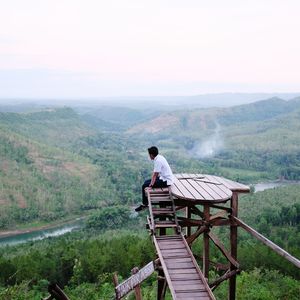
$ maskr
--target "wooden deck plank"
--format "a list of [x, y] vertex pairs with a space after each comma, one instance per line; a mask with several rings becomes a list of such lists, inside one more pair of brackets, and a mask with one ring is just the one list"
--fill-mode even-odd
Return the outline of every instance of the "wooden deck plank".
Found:
[[231, 180], [223, 178], [224, 177], [212, 176], [216, 179], [215, 180], [221, 183], [225, 186], [229, 188], [230, 190], [234, 191], [249, 192], [250, 190], [248, 186], [241, 184], [237, 182], [235, 182]]
[[171, 276], [176, 275], [182, 274], [180, 275], [187, 274], [185, 275], [192, 274], [198, 274], [197, 270], [196, 269], [190, 270], [190, 272], [185, 269], [181, 270], [170, 270], [170, 272], [169, 272]]
[[166, 263], [167, 266], [169, 270], [176, 269], [188, 269], [190, 270], [194, 268], [194, 264], [192, 263], [186, 263], [176, 264], [170, 263]]
[[216, 185], [211, 184], [202, 182], [200, 181], [192, 180], [196, 183], [195, 188], [197, 188], [209, 195], [213, 200], [217, 200], [222, 199], [222, 196], [218, 193], [217, 193], [215, 189]]
[[196, 280], [200, 279], [199, 275], [196, 273], [173, 273], [175, 274], [170, 274], [171, 279], [175, 281], [178, 280], [183, 281], [187, 280], [188, 281], [192, 280]]
[[163, 245], [160, 245], [160, 249], [163, 250], [169, 250], [171, 248], [173, 250], [185, 249], [185, 246], [181, 244], [171, 245], [173, 244], [167, 244]]
[[[211, 199], [208, 196], [206, 200], [226, 200], [231, 197], [232, 193], [225, 187], [227, 191], [227, 193], [225, 193], [222, 189], [220, 192], [220, 187], [222, 184], [214, 179], [215, 178], [208, 178], [206, 175], [205, 179], [208, 181], [194, 180], [192, 180], [200, 186], [201, 191], [204, 190], [209, 196], [210, 194]], [[189, 174], [191, 178], [193, 175], [195, 179], [196, 178], [196, 174]], [[194, 188], [198, 188], [195, 186], [194, 184]], [[215, 182], [216, 184], [213, 183]]]
[[200, 294], [187, 295], [183, 294], [182, 296], [179, 296], [175, 299], [180, 300], [211, 300], [211, 298], [206, 296], [204, 296]]
[[[178, 198], [183, 197], [185, 199], [195, 200], [196, 199], [188, 188], [184, 185], [183, 184], [179, 179], [175, 178], [174, 183], [174, 184], [181, 193], [184, 196], [182, 196], [179, 194], [175, 194]], [[172, 191], [172, 193], [175, 193], [175, 191]], [[171, 188], [172, 190], [172, 187]]]
[[[219, 181], [218, 180], [215, 176], [211, 175], [206, 175], [206, 178], [211, 181], [215, 181], [219, 183], [218, 188], [221, 189], [226, 195], [228, 192], [228, 187], [227, 187], [224, 185]], [[231, 191], [230, 188], [229, 190]]]
[[195, 183], [193, 179], [187, 179], [183, 181], [182, 180], [182, 185], [184, 185], [190, 192], [193, 196], [195, 200], [213, 200], [210, 195], [206, 194], [202, 195], [198, 189], [194, 187], [194, 183]]
[[[222, 185], [218, 184], [218, 185], [211, 183], [204, 183], [203, 181], [203, 187], [206, 191], [217, 199], [217, 198], [222, 199], [227, 198], [231, 196], [231, 193], [227, 193], [223, 191], [220, 187]], [[201, 182], [202, 181], [197, 181], [196, 179], [196, 181], [200, 186]]]
[[[178, 184], [176, 184], [178, 180], [178, 182], [180, 181], [176, 178], [175, 179], [173, 185], [171, 187], [172, 193], [179, 196], [180, 197], [184, 197], [184, 195], [177, 185]], [[177, 181], [175, 180], [177, 179]]]
[[187, 182], [189, 182], [190, 185], [201, 194], [202, 198], [206, 200], [214, 200], [216, 198], [217, 200], [219, 197], [219, 195], [218, 194], [215, 198], [214, 196], [214, 195], [210, 193], [204, 188], [206, 184], [206, 183], [199, 181], [193, 179], [193, 175], [194, 175], [195, 178], [195, 174], [189, 174], [192, 179], [188, 179]]
[[181, 241], [182, 239], [180, 235], [162, 235], [164, 236], [160, 236], [156, 237], [157, 242], [158, 241], [171, 240], [171, 239], [175, 240], [179, 240]]

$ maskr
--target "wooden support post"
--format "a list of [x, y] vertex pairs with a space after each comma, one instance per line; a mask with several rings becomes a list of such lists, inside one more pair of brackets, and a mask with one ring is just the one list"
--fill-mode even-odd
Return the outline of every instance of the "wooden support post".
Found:
[[164, 273], [162, 269], [158, 269], [158, 273], [157, 288], [157, 300], [162, 300], [164, 299], [165, 289], [166, 289], [165, 284], [165, 280], [161, 278], [164, 278]]
[[[186, 207], [186, 217], [187, 219], [191, 219], [191, 211], [190, 207]], [[191, 236], [191, 226], [187, 226], [186, 231], [186, 235], [187, 237]]]
[[116, 288], [119, 284], [117, 272], [116, 271], [113, 275], [113, 279], [114, 285]]
[[[135, 285], [134, 291], [135, 289], [135, 294], [136, 300], [142, 300], [142, 297], [140, 284], [139, 283], [136, 287]], [[137, 267], [134, 267], [131, 271], [132, 275], [137, 274], [139, 270]]]
[[[159, 228], [159, 234], [162, 235], [166, 235], [166, 228]], [[159, 219], [159, 221], [166, 221], [166, 217], [164, 216], [160, 216]], [[166, 206], [165, 204], [161, 203], [160, 203], [159, 207], [161, 208], [165, 208]]]
[[[209, 237], [207, 233], [208, 232], [204, 232], [203, 241], [203, 272], [204, 276], [208, 281], [209, 275]], [[210, 209], [208, 204], [204, 205], [204, 220], [207, 222], [209, 222], [210, 214]]]
[[[231, 255], [234, 260], [237, 260], [237, 225], [232, 222], [231, 221], [230, 230], [230, 239], [231, 251]], [[228, 299], [231, 300], [235, 300], [236, 298], [236, 274], [235, 274], [229, 278], [229, 292]], [[232, 216], [237, 217], [238, 213], [238, 193], [234, 192], [231, 199], [231, 202]], [[234, 271], [237, 267], [235, 265], [231, 263], [230, 266], [230, 271]]]

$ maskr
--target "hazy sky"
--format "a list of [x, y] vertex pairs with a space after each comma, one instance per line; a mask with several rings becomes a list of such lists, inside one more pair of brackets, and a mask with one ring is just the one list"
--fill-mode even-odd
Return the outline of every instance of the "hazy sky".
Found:
[[216, 1], [198, 0], [104, 0], [0, 0], [0, 97], [70, 97], [180, 95], [190, 95], [215, 92], [300, 92], [300, 0], [220, 0]]

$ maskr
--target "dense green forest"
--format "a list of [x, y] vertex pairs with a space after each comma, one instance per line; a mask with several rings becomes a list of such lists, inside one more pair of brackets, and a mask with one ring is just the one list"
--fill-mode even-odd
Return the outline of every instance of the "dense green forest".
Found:
[[[207, 173], [223, 176], [249, 184], [270, 179], [300, 179], [300, 99], [285, 101], [275, 98], [251, 104], [227, 108], [215, 108], [184, 110], [150, 110], [109, 107], [87, 108], [50, 108], [26, 107], [26, 111], [0, 112], [0, 229], [4, 230], [21, 228], [35, 223], [48, 224], [78, 216], [86, 216], [84, 228], [57, 238], [49, 238], [42, 241], [0, 248], [0, 299], [39, 299], [47, 294], [48, 282], [58, 282], [72, 299], [113, 299], [112, 272], [119, 271], [120, 280], [129, 276], [131, 267], [144, 265], [155, 258], [154, 248], [145, 229], [146, 212], [137, 217], [132, 214], [132, 206], [140, 201], [140, 186], [151, 173], [152, 166], [146, 154], [146, 148], [155, 143], [167, 157], [175, 173]], [[239, 230], [239, 258], [243, 270], [238, 280], [237, 299], [298, 299], [300, 274], [298, 269], [253, 239], [245, 232]], [[296, 257], [300, 257], [300, 197], [300, 188], [297, 184], [290, 186], [242, 196], [239, 205], [239, 215], [243, 220]], [[143, 284], [144, 299], [155, 299], [155, 274]], [[226, 284], [222, 284], [215, 292], [218, 299], [226, 299]], [[201, 253], [202, 244], [200, 240], [193, 247], [194, 255]], [[229, 232], [221, 229], [216, 232], [225, 242]], [[219, 252], [212, 248], [214, 260], [221, 259]], [[219, 272], [211, 270], [211, 279]]]
[[[53, 281], [58, 282], [73, 300], [84, 297], [91, 299], [112, 299], [113, 295], [112, 273], [117, 270], [121, 280], [130, 275], [130, 270], [135, 266], [141, 267], [155, 258], [155, 251], [150, 239], [145, 230], [145, 213], [136, 218], [130, 218], [130, 210], [119, 206], [98, 210], [87, 219], [85, 228], [58, 238], [51, 238], [38, 242], [34, 242], [12, 247], [0, 248], [0, 280], [2, 287], [0, 294], [4, 299], [36, 299], [47, 294], [47, 284]], [[244, 232], [240, 228], [239, 233], [239, 249], [238, 254], [243, 270], [238, 280], [238, 299], [297, 299], [300, 289], [299, 283], [300, 277], [299, 269], [295, 267]], [[259, 230], [296, 257], [300, 256], [299, 245], [300, 241], [299, 226], [299, 214], [297, 219], [292, 211], [299, 209], [299, 198], [300, 186], [295, 185], [244, 196], [240, 198], [240, 217], [253, 227]], [[146, 299], [155, 299], [155, 274], [143, 284], [143, 293]], [[216, 291], [217, 299], [226, 299], [226, 284], [222, 284]], [[194, 245], [193, 250], [196, 256], [201, 253], [202, 244], [200, 240]], [[212, 247], [212, 256], [217, 260], [221, 259], [220, 253]], [[273, 219], [272, 225], [266, 225], [265, 218]], [[226, 236], [226, 232], [221, 230], [218, 234], [221, 238]], [[217, 275], [217, 271], [211, 270], [211, 278]], [[282, 201], [283, 195], [287, 201]]]

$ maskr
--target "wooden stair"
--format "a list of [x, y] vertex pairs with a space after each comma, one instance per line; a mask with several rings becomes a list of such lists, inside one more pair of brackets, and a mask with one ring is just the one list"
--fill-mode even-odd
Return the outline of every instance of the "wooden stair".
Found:
[[153, 236], [153, 239], [167, 283], [173, 298], [177, 300], [211, 300], [215, 298], [208, 285], [186, 241], [182, 234], [176, 234], [178, 235], [162, 236]]
[[[206, 281], [184, 237], [178, 224], [174, 202], [171, 192], [167, 187], [163, 189], [148, 189], [147, 192], [149, 204], [149, 208], [150, 216], [148, 216], [148, 226], [151, 231], [152, 236], [164, 275], [173, 298], [177, 300], [216, 300]], [[172, 234], [167, 234], [169, 228], [173, 229]]]
[[173, 228], [176, 234], [180, 232], [180, 227], [178, 224], [175, 207], [171, 192], [170, 192], [169, 188], [160, 188], [158, 189], [148, 189], [147, 192], [149, 207], [150, 217], [148, 217], [148, 224], [151, 231], [155, 236], [157, 233], [157, 229], [162, 229]]

